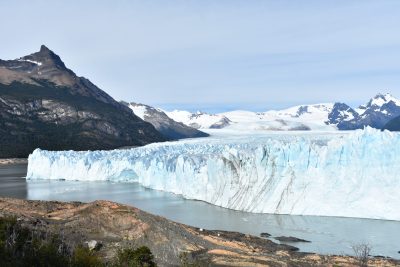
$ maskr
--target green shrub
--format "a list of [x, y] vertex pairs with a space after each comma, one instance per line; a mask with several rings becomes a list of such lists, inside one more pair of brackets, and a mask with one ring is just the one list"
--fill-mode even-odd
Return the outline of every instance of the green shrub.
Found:
[[[95, 251], [90, 251], [87, 247], [79, 246], [72, 248], [68, 247], [67, 244], [56, 235], [47, 234], [42, 232], [38, 232], [20, 225], [15, 218], [0, 218], [0, 266], [3, 267], [40, 267], [101, 267], [106, 266], [102, 261]], [[144, 246], [135, 249], [125, 249], [119, 250], [116, 256], [111, 262], [110, 266], [121, 267], [155, 267], [154, 256], [148, 247]]]
[[154, 257], [151, 252], [149, 248], [145, 246], [142, 246], [136, 249], [132, 249], [128, 248], [128, 249], [119, 250], [116, 257], [117, 257], [116, 261], [113, 265], [120, 267], [151, 267], [156, 266], [155, 262], [153, 261]]
[[104, 265], [98, 257], [88, 249], [79, 246], [72, 250], [72, 255], [65, 249], [66, 245], [56, 235], [45, 235], [22, 226], [13, 218], [0, 218], [0, 266], [5, 267], [11, 266], [32, 267], [30, 266], [51, 267], [55, 266], [60, 267], [99, 267]]
[[0, 218], [0, 266], [68, 266], [68, 257], [58, 252], [60, 241], [54, 238], [44, 239], [40, 239], [40, 234], [36, 233], [33, 231], [18, 224], [15, 218]]
[[13, 217], [8, 217], [4, 218], [0, 218], [0, 246], [4, 246], [7, 239], [10, 234], [10, 232], [16, 224], [16, 219]]
[[76, 247], [72, 256], [72, 258], [71, 265], [75, 267], [99, 267], [104, 266], [104, 265], [100, 259], [95, 255], [93, 251], [91, 251], [87, 248], [85, 247], [79, 246], [77, 247]]

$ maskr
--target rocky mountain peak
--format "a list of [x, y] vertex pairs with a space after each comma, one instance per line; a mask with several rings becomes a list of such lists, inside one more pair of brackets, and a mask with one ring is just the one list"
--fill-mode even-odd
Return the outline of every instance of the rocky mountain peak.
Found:
[[308, 106], [301, 106], [298, 108], [297, 115], [296, 113], [295, 117], [298, 117], [306, 113], [309, 113], [308, 108]]
[[375, 101], [379, 101], [386, 102], [387, 100], [387, 98], [393, 97], [388, 93], [384, 94], [380, 93], [378, 93], [372, 98], [371, 98], [370, 102], [375, 103], [377, 102]]
[[43, 69], [44, 68], [58, 68], [56, 69], [67, 71], [72, 73], [72, 71], [68, 69], [67, 68], [64, 63], [58, 55], [54, 53], [54, 52], [44, 45], [42, 45], [39, 51], [29, 55], [23, 57], [18, 60], [23, 61], [27, 61], [35, 64]]
[[41, 45], [40, 50], [40, 52], [52, 52], [49, 48], [44, 45]]
[[359, 119], [359, 114], [352, 108], [346, 104], [344, 103], [336, 102], [333, 107], [331, 112], [329, 113], [328, 118], [327, 124], [335, 124], [340, 129], [350, 129], [354, 127], [354, 123], [347, 123]]
[[378, 93], [365, 104], [358, 107], [358, 109], [355, 109], [359, 116], [355, 116], [353, 120], [347, 121], [342, 121], [342, 123], [338, 125], [340, 129], [348, 130], [349, 129], [359, 129], [368, 126], [375, 128], [381, 128], [390, 120], [400, 115], [400, 100], [387, 93], [386, 94]]
[[364, 109], [370, 107], [382, 107], [382, 106], [391, 102], [393, 102], [395, 105], [400, 106], [400, 100], [394, 97], [390, 94], [388, 93], [384, 94], [378, 93], [375, 97], [371, 98], [369, 102], [365, 105], [361, 106], [360, 108]]
[[0, 84], [8, 85], [14, 82], [23, 83], [40, 86], [50, 83], [54, 85], [66, 88], [71, 94], [92, 97], [105, 103], [111, 104], [121, 109], [131, 112], [127, 107], [118, 103], [86, 78], [77, 76], [74, 72], [66, 67], [64, 63], [58, 55], [44, 45], [42, 45], [39, 51], [26, 56], [24, 56], [14, 60], [0, 60]]
[[25, 157], [36, 148], [51, 150], [82, 150], [113, 149], [123, 146], [132, 146], [141, 145], [156, 141], [162, 141], [166, 139], [152, 125], [135, 116], [129, 108], [119, 103], [87, 79], [76, 75], [73, 71], [67, 68], [59, 56], [43, 45], [38, 52], [13, 60], [0, 60], [0, 148], [1, 146], [0, 157]]

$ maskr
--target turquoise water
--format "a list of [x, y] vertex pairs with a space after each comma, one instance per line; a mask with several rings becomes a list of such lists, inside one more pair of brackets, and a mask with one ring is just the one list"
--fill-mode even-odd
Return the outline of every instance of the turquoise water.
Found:
[[352, 246], [361, 243], [368, 243], [372, 248], [371, 254], [400, 258], [400, 222], [394, 221], [331, 217], [282, 215], [264, 214], [255, 214], [231, 210], [218, 207], [200, 201], [188, 200], [173, 194], [144, 188], [139, 184], [131, 183], [91, 182], [69, 181], [27, 181], [23, 178], [26, 174], [26, 165], [20, 164], [0, 166], [0, 196], [5, 196], [39, 200], [80, 201], [86, 202], [101, 199], [132, 205], [148, 212], [162, 216], [175, 221], [202, 228], [235, 231], [251, 234], [258, 236], [261, 232], [266, 232], [274, 236], [293, 236], [311, 241], [311, 243], [291, 243], [302, 251], [315, 252], [326, 254], [353, 254]]

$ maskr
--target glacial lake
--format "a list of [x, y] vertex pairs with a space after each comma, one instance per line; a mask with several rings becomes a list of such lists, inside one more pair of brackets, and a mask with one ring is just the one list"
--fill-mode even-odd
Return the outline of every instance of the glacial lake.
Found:
[[101, 199], [109, 200], [134, 206], [151, 213], [166, 217], [171, 220], [201, 228], [235, 231], [259, 236], [263, 232], [270, 233], [272, 237], [283, 236], [292, 236], [311, 241], [311, 243], [286, 243], [297, 247], [303, 252], [315, 252], [325, 254], [353, 254], [352, 246], [361, 243], [368, 243], [372, 248], [371, 254], [391, 257], [400, 259], [400, 221], [377, 220], [350, 218], [310, 216], [276, 215], [270, 214], [254, 214], [221, 208], [204, 202], [184, 199], [180, 196], [165, 192], [148, 189], [136, 183], [87, 182], [77, 181], [53, 181], [49, 180], [33, 181], [26, 181], [24, 178], [26, 174], [26, 164], [0, 165], [0, 196], [36, 200], [80, 201], [87, 202]]

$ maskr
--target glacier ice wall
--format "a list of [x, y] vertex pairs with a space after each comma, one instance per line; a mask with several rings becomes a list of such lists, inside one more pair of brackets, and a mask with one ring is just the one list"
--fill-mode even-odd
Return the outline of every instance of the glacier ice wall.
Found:
[[153, 144], [128, 150], [81, 152], [67, 151], [53, 152], [36, 149], [29, 157], [27, 179], [59, 179], [92, 181], [101, 180], [138, 182], [147, 187], [183, 195], [185, 198], [201, 200], [223, 207], [250, 212], [307, 215], [341, 216], [400, 220], [400, 134], [366, 128], [351, 133], [326, 135], [320, 134], [291, 134], [260, 136], [237, 136], [222, 138], [209, 138]]

